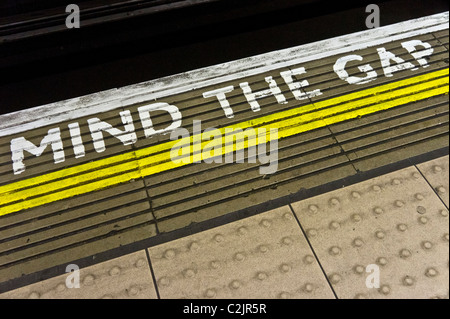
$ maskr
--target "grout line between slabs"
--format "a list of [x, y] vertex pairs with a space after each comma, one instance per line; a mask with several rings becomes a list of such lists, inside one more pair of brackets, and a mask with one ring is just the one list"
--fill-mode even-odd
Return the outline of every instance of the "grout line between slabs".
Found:
[[157, 299], [161, 299], [161, 298], [158, 287], [155, 274], [152, 265], [150, 257], [148, 250], [149, 249], [144, 249], [146, 254], [147, 259], [149, 266], [150, 271], [152, 278], [152, 279], [156, 293], [157, 297]]
[[335, 299], [339, 299], [324, 269], [316, 253], [301, 224], [291, 204], [288, 205], [296, 221], [301, 230], [301, 231], [305, 238], [322, 272], [326, 280], [329, 285], [332, 292], [335, 297]]
[[447, 205], [438, 193], [437, 191], [431, 184], [426, 177], [422, 172], [419, 167], [415, 164], [414, 163], [414, 168], [419, 172], [428, 185], [433, 191], [436, 196], [437, 196], [439, 200], [444, 206], [445, 207], [449, 210], [449, 207]]
[[[155, 227], [156, 231], [156, 234], [159, 235], [160, 233], [158, 226], [158, 224], [153, 207], [153, 203], [152, 198], [149, 192], [149, 189], [146, 184], [145, 179], [142, 175], [141, 172], [141, 168], [140, 161], [137, 161], [139, 172], [141, 177], [135, 181], [142, 181], [148, 203], [149, 203], [151, 216], [153, 217]], [[140, 148], [137, 148], [135, 144], [132, 144], [131, 147], [134, 156], [137, 160], [136, 151]], [[122, 111], [126, 111], [125, 106], [121, 106]], [[150, 263], [150, 258], [149, 261]]]

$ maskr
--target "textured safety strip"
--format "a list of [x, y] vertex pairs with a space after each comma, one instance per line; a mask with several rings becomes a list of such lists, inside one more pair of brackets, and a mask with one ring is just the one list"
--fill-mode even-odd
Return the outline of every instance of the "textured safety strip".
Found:
[[[175, 163], [170, 156], [170, 150], [176, 143], [189, 144], [202, 137], [193, 136], [187, 139], [170, 142], [116, 156], [10, 184], [0, 187], [0, 216], [24, 209], [42, 205], [47, 203], [98, 190], [185, 165], [185, 163]], [[406, 104], [418, 101], [439, 95], [448, 94], [448, 69], [442, 70], [358, 92], [319, 102], [238, 124], [230, 128], [236, 128], [245, 129], [251, 127], [263, 127], [268, 131], [274, 128], [278, 129], [278, 138], [284, 138], [326, 126]], [[202, 149], [207, 145], [221, 147], [220, 155], [226, 154], [226, 148], [221, 146], [224, 141], [215, 139], [213, 143], [209, 142], [202, 142]], [[238, 145], [245, 148], [253, 139], [249, 138], [244, 143], [234, 144], [232, 150], [236, 150]], [[244, 140], [245, 132], [236, 134], [236, 140]], [[201, 161], [209, 158], [202, 153], [197, 155]], [[223, 128], [219, 130], [224, 135], [227, 128]], [[196, 161], [191, 156], [189, 163]], [[268, 135], [268, 142], [273, 137]]]

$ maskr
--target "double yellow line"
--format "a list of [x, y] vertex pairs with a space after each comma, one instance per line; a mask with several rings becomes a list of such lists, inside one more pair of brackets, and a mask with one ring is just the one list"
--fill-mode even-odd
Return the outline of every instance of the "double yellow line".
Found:
[[[64, 169], [36, 177], [23, 180], [6, 185], [0, 187], [0, 216], [39, 206], [60, 200], [103, 189], [133, 180], [180, 167], [188, 164], [172, 162], [170, 156], [170, 151], [174, 145], [181, 141], [171, 141], [157, 145]], [[356, 118], [409, 103], [448, 93], [449, 78], [448, 80], [449, 69], [441, 70], [345, 95], [295, 108], [233, 125], [219, 129], [223, 136], [227, 128], [241, 129], [261, 127], [268, 129], [278, 129], [278, 138], [283, 138], [347, 120]], [[198, 136], [183, 139], [183, 143], [191, 145], [193, 141], [200, 140]], [[237, 139], [244, 139], [244, 133], [237, 134]], [[246, 148], [248, 142], [235, 145]], [[225, 147], [222, 147], [221, 154], [225, 155]], [[202, 160], [206, 159], [208, 155], [203, 154]], [[267, 134], [267, 142], [271, 139]]]

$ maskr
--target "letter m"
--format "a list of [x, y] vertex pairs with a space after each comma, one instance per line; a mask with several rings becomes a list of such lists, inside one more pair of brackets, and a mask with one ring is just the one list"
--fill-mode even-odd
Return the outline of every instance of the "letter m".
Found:
[[40, 146], [37, 146], [23, 137], [21, 137], [11, 140], [10, 148], [12, 153], [13, 170], [15, 175], [22, 174], [25, 170], [24, 157], [24, 151], [25, 151], [39, 157], [50, 144], [53, 152], [54, 160], [55, 164], [65, 161], [65, 156], [59, 128], [54, 128], [49, 130], [47, 135], [41, 140]]

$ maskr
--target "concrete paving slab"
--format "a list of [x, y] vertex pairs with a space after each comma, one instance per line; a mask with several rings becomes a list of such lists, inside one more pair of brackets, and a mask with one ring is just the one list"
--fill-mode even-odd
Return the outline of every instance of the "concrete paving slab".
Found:
[[[339, 298], [448, 298], [449, 288], [449, 277], [448, 262], [449, 258], [448, 237], [449, 232], [448, 211], [433, 190], [415, 167], [411, 167], [299, 202], [291, 204], [310, 242], [336, 293]], [[379, 286], [370, 285], [376, 283], [375, 274], [379, 276]]]
[[420, 171], [436, 192], [448, 208], [449, 206], [449, 156], [445, 156], [440, 158], [433, 160], [417, 165], [417, 166]]
[[161, 245], [149, 249], [150, 257], [161, 298], [235, 298], [239, 299], [258, 298], [264, 299], [287, 298], [334, 298], [333, 293], [289, 207], [285, 206], [281, 208]]
[[[154, 299], [157, 297], [145, 251], [140, 251], [135, 253], [131, 254], [79, 270], [79, 288], [68, 288], [74, 286], [76, 282], [73, 276], [68, 279], [69, 273], [5, 293], [0, 295], [0, 299], [112, 299]], [[75, 275], [74, 271], [70, 275]]]

